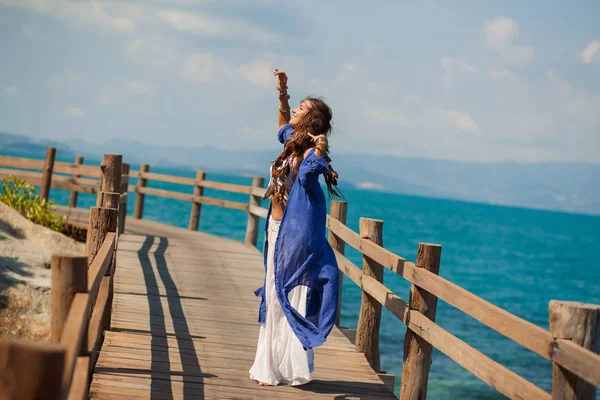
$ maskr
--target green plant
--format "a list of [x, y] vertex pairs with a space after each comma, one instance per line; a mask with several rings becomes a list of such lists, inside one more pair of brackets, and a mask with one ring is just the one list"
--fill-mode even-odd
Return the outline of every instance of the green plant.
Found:
[[54, 213], [56, 206], [52, 200], [48, 201], [39, 197], [35, 188], [24, 180], [12, 177], [7, 177], [2, 184], [2, 193], [0, 193], [0, 200], [23, 215], [29, 220], [35, 223], [49, 228], [58, 232], [62, 232], [64, 228], [64, 217]]

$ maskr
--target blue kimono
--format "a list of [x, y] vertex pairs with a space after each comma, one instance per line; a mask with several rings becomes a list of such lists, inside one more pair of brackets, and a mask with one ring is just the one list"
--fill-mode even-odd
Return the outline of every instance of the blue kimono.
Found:
[[[323, 156], [318, 159], [313, 148], [301, 164], [297, 176], [289, 195], [275, 245], [274, 262], [275, 290], [283, 311], [291, 328], [305, 349], [309, 349], [323, 344], [335, 322], [338, 297], [338, 268], [334, 252], [326, 239], [326, 198], [319, 182], [319, 176], [329, 170], [328, 163]], [[288, 301], [288, 293], [298, 285], [308, 286], [306, 316], [302, 316]], [[265, 320], [266, 310], [264, 284], [254, 292], [261, 297], [258, 322], [262, 324]], [[293, 133], [293, 126], [286, 125], [278, 132], [279, 142], [284, 143]], [[267, 250], [268, 242], [265, 238], [264, 251], [265, 272], [267, 267]], [[265, 227], [266, 232], [271, 211], [270, 206]]]

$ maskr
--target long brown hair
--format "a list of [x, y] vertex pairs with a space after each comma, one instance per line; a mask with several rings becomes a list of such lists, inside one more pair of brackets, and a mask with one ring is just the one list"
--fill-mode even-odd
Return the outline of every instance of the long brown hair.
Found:
[[[292, 154], [294, 157], [303, 157], [306, 151], [310, 148], [314, 147], [314, 143], [309, 133], [316, 136], [321, 135], [329, 136], [332, 128], [331, 126], [332, 112], [330, 107], [320, 98], [307, 97], [303, 100], [308, 103], [308, 110], [300, 122], [295, 127], [293, 135], [288, 139], [282, 152], [274, 162], [272, 170], [273, 179], [277, 179], [281, 182], [285, 182], [293, 167], [290, 163], [284, 163]], [[338, 175], [331, 165], [331, 159], [328, 154], [329, 152], [329, 146], [323, 156], [328, 163], [329, 169], [324, 175], [329, 195], [337, 197], [343, 197], [337, 186], [338, 182]], [[279, 201], [284, 201], [284, 185], [277, 188], [273, 197]]]

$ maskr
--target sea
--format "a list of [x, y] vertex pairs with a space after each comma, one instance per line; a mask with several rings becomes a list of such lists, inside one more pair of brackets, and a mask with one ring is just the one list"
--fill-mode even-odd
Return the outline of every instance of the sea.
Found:
[[[361, 217], [383, 220], [383, 239], [385, 248], [414, 262], [419, 243], [434, 243], [442, 245], [441, 276], [486, 300], [545, 329], [549, 329], [548, 304], [552, 299], [600, 304], [600, 216], [584, 215], [414, 196], [345, 187], [342, 191], [348, 204], [347, 225], [357, 232]], [[435, 323], [507, 368], [547, 391], [551, 391], [552, 367], [550, 362], [501, 335], [443, 301], [439, 301]], [[428, 384], [428, 399], [501, 399], [506, 398], [440, 352], [434, 349]], [[396, 376], [396, 394], [398, 394], [402, 368], [405, 327], [394, 315], [383, 309], [380, 332], [381, 369]], [[247, 219], [245, 212], [203, 205], [199, 230], [243, 241]], [[143, 218], [187, 229], [191, 207], [189, 202], [146, 195]], [[350, 279], [344, 278], [341, 326], [356, 329], [361, 301], [361, 291]], [[403, 299], [408, 300], [411, 285], [398, 275], [385, 269], [384, 284]], [[223, 182], [250, 185], [252, 176], [232, 176], [208, 172], [207, 179]], [[247, 202], [248, 195], [205, 189], [204, 196]], [[196, 176], [192, 169], [162, 168], [151, 166], [151, 172], [190, 177]], [[191, 186], [150, 181], [148, 187], [191, 193]], [[57, 204], [68, 205], [69, 191], [52, 189], [51, 197]], [[362, 255], [346, 245], [346, 257], [362, 268]], [[95, 206], [95, 196], [80, 194], [78, 207]], [[7, 153], [0, 150], [0, 154], [43, 159], [43, 154]], [[128, 206], [129, 216], [133, 213], [135, 195], [130, 195]], [[262, 249], [263, 234], [261, 230], [258, 244]], [[85, 164], [99, 165], [92, 161]]]

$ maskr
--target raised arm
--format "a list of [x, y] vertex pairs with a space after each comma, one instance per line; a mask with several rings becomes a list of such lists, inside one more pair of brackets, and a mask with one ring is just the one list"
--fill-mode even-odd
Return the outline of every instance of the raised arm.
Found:
[[272, 74], [278, 78], [277, 90], [279, 91], [278, 121], [278, 125], [280, 129], [285, 125], [289, 123], [291, 117], [290, 110], [289, 102], [288, 101], [289, 97], [287, 93], [287, 75], [282, 71], [276, 69]]

